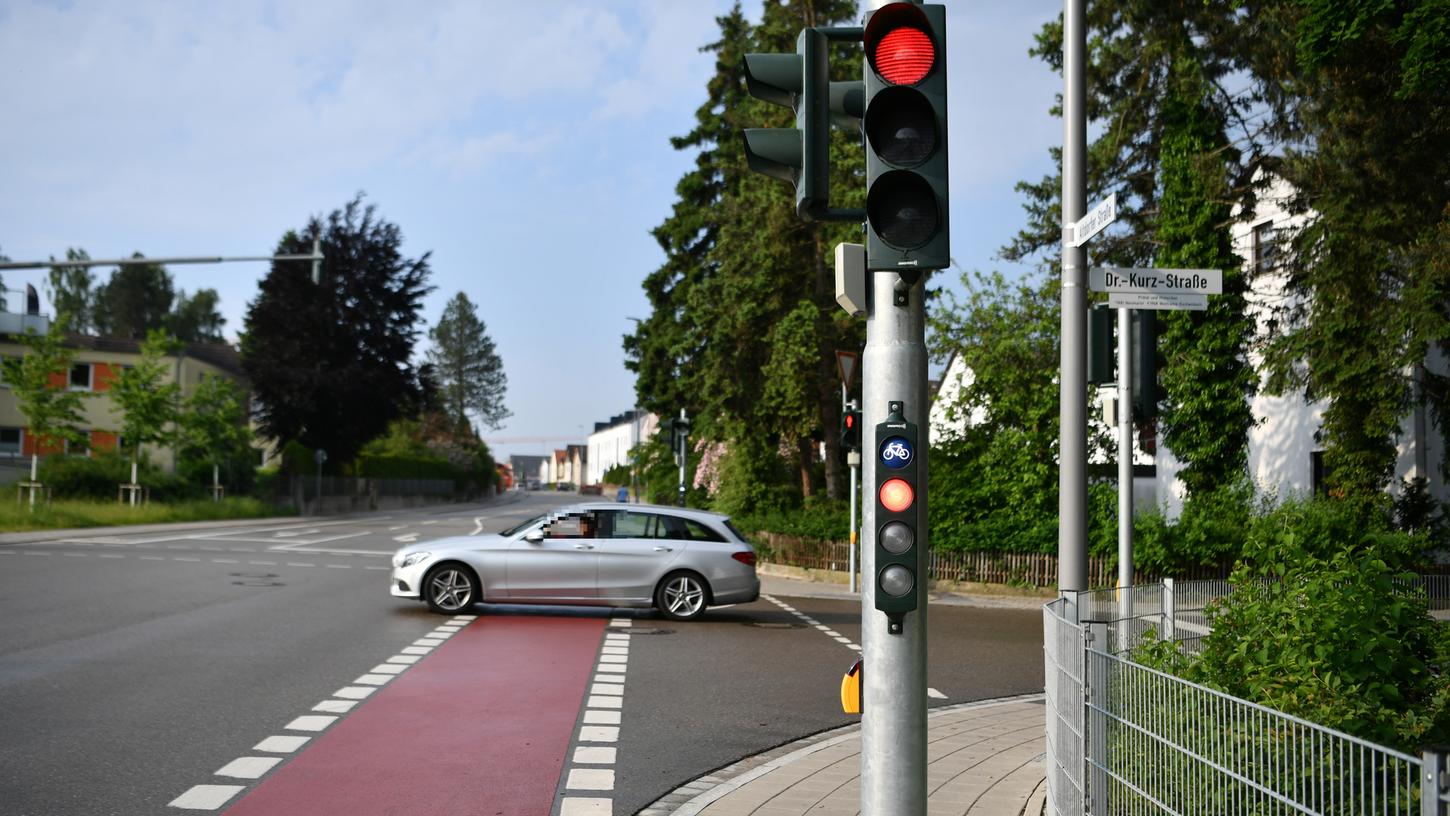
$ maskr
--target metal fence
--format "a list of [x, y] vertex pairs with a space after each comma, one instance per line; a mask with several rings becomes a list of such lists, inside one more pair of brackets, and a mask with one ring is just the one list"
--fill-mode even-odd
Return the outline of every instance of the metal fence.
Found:
[[1445, 814], [1447, 800], [1445, 754], [1407, 755], [1134, 663], [1125, 653], [1148, 635], [1173, 638], [1192, 648], [1208, 632], [1204, 606], [1230, 590], [1226, 581], [1165, 583], [1071, 594], [1043, 606], [1047, 712], [1047, 813], [1051, 816], [1167, 814], [1190, 816], [1229, 814]]

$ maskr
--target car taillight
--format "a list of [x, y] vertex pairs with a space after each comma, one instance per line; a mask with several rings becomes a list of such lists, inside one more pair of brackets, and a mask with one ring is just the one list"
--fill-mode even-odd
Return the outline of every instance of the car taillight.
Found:
[[732, 558], [748, 566], [754, 567], [756, 563], [756, 554], [752, 551], [732, 553]]

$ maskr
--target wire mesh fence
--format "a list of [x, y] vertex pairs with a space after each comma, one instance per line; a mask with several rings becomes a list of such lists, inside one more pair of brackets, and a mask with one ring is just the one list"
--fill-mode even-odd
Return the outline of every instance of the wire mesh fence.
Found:
[[[1172, 638], [1188, 651], [1199, 651], [1209, 630], [1208, 605], [1232, 591], [1253, 591], [1253, 585], [1235, 590], [1225, 581], [1170, 582], [1070, 594], [1044, 606], [1044, 642], [1047, 701], [1047, 813], [1053, 816], [1133, 816], [1165, 813], [1177, 816], [1311, 814], [1422, 814], [1428, 816], [1450, 813], [1450, 774], [1428, 769], [1445, 768], [1446, 755], [1431, 752], [1416, 757], [1302, 720], [1133, 662], [1127, 654], [1147, 637]], [[1450, 581], [1428, 575], [1408, 590], [1429, 596], [1432, 609], [1450, 599]]]

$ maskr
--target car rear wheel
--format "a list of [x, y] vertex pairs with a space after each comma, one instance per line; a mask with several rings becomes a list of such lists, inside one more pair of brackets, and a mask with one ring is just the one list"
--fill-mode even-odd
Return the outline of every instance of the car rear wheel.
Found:
[[665, 617], [672, 620], [685, 621], [693, 620], [701, 616], [706, 608], [707, 592], [703, 579], [694, 573], [676, 572], [667, 576], [657, 587], [655, 595], [655, 606]]
[[438, 567], [429, 573], [424, 582], [424, 595], [428, 605], [432, 611], [442, 614], [455, 614], [467, 609], [479, 600], [478, 581], [471, 571], [464, 567], [453, 564], [446, 564]]

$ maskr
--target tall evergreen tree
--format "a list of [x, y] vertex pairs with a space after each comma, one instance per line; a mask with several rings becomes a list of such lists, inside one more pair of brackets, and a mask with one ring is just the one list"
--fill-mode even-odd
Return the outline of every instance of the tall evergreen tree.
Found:
[[[790, 112], [752, 99], [744, 92], [741, 62], [747, 52], [792, 52], [801, 27], [844, 22], [854, 16], [855, 4], [838, 0], [767, 2], [760, 25], [751, 28], [737, 7], [720, 19], [722, 39], [706, 48], [720, 54], [707, 101], [697, 112], [697, 127], [673, 143], [677, 149], [700, 149], [695, 170], [681, 180], [674, 214], [654, 233], [666, 253], [666, 264], [644, 282], [655, 311], [626, 342], [642, 404], [669, 415], [683, 406], [704, 420], [699, 427], [704, 438], [726, 442], [766, 434], [792, 452], [803, 493], [817, 492], [813, 438], [818, 434], [827, 441], [826, 493], [845, 495], [838, 453], [839, 388], [834, 371], [834, 350], [860, 348], [861, 328], [837, 309], [826, 255], [834, 242], [850, 236], [850, 228], [804, 222], [795, 214], [790, 186], [747, 171], [739, 132], [745, 127], [794, 125]], [[834, 136], [833, 192], [840, 207], [864, 197], [860, 151], [844, 133]], [[842, 78], [859, 71], [859, 54], [843, 55], [832, 62]]]
[[1185, 466], [1178, 475], [1192, 494], [1215, 490], [1242, 478], [1247, 472], [1248, 431], [1254, 422], [1247, 398], [1255, 389], [1257, 379], [1246, 355], [1254, 324], [1245, 309], [1246, 278], [1241, 260], [1234, 254], [1228, 230], [1230, 219], [1223, 124], [1207, 101], [1205, 83], [1185, 37], [1183, 49], [1170, 68], [1162, 116], [1156, 267], [1162, 268], [1203, 268], [1223, 271], [1223, 294], [1210, 297], [1207, 311], [1167, 311], [1157, 314], [1164, 327], [1159, 346], [1166, 362], [1159, 374], [1163, 390], [1162, 418], [1164, 443]]
[[426, 354], [436, 383], [439, 397], [451, 420], [460, 428], [469, 426], [468, 414], [472, 413], [484, 425], [496, 429], [512, 414], [504, 404], [507, 387], [507, 379], [493, 341], [487, 333], [484, 322], [478, 317], [475, 306], [462, 291], [449, 301], [438, 323], [428, 334], [434, 345]]
[[[144, 340], [149, 330], [165, 327], [175, 298], [172, 277], [162, 266], [155, 264], [128, 264], [117, 267], [108, 281], [96, 290], [94, 303], [93, 324], [100, 335]], [[132, 254], [134, 259], [145, 258], [140, 252]]]
[[320, 236], [324, 255], [320, 284], [314, 284], [305, 264], [276, 261], [247, 310], [242, 346], [242, 362], [261, 405], [258, 419], [263, 433], [278, 441], [296, 440], [312, 448], [327, 450], [331, 463], [347, 463], [364, 443], [386, 430], [389, 421], [415, 411], [422, 395], [417, 372], [411, 363], [423, 297], [428, 293], [429, 253], [412, 260], [401, 255], [402, 230], [377, 216], [374, 205], [364, 205], [361, 194], [325, 218], [314, 218], [302, 233], [288, 232], [278, 244], [277, 254], [309, 253], [313, 235]]
[[1283, 160], [1275, 170], [1294, 187], [1293, 210], [1308, 216], [1306, 226], [1285, 235], [1281, 264], [1295, 298], [1286, 303], [1267, 341], [1268, 385], [1277, 392], [1300, 390], [1327, 403], [1323, 416], [1326, 474], [1334, 495], [1374, 497], [1393, 474], [1400, 426], [1415, 397], [1415, 378], [1426, 373], [1427, 394], [1443, 428], [1447, 416], [1446, 381], [1421, 369], [1431, 343], [1450, 351], [1450, 277], [1442, 261], [1450, 220], [1450, 122], [1443, 96], [1450, 69], [1450, 6], [1439, 0], [1409, 0], [1397, 3], [1344, 3], [1331, 0], [1255, 0], [1244, 4], [1245, 65], [1256, 77]]
[[[81, 265], [69, 265], [58, 263], [48, 270], [48, 294], [56, 314], [65, 313], [71, 316], [71, 327], [76, 332], [87, 334], [94, 330], [94, 313], [96, 294], [92, 289], [94, 277], [89, 267]], [[81, 261], [90, 260], [90, 256], [83, 248], [67, 248], [66, 261]]]
[[224, 341], [222, 331], [226, 321], [219, 311], [219, 296], [215, 289], [201, 288], [189, 297], [185, 290], [178, 290], [175, 307], [166, 319], [166, 327], [175, 337], [183, 342], [204, 342], [219, 343]]

